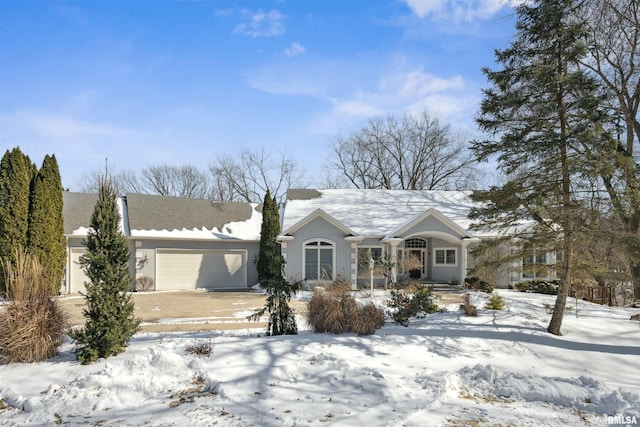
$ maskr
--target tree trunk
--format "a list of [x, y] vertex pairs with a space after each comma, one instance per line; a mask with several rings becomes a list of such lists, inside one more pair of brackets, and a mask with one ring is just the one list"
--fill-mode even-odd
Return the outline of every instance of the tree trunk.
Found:
[[635, 301], [640, 300], [640, 262], [631, 261], [630, 266], [632, 280], [633, 286], [633, 295]]

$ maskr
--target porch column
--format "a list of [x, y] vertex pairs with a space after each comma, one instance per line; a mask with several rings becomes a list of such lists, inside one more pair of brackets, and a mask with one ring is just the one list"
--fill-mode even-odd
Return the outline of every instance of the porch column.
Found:
[[358, 245], [364, 238], [360, 236], [347, 236], [344, 240], [350, 243], [351, 251], [350, 257], [351, 257], [350, 263], [351, 267], [350, 277], [351, 287], [352, 290], [357, 290], [357, 283], [358, 261], [358, 255], [357, 253]]
[[471, 243], [479, 241], [478, 239], [467, 237], [461, 239], [462, 248], [461, 261], [460, 284], [464, 286], [464, 280], [466, 279], [468, 264], [468, 247]]
[[392, 264], [391, 271], [391, 283], [394, 284], [397, 282], [397, 246], [404, 240], [401, 238], [384, 238], [381, 242], [388, 245], [388, 249], [390, 252], [390, 260]]

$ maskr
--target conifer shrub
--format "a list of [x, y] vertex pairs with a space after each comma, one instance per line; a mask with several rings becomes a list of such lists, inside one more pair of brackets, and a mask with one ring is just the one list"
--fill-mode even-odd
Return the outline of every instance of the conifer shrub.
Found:
[[86, 319], [84, 327], [78, 330], [70, 331], [69, 335], [76, 341], [75, 355], [82, 364], [90, 364], [98, 359], [117, 355], [125, 350], [133, 336], [139, 329], [140, 319], [134, 316], [135, 305], [129, 291], [131, 287], [131, 277], [129, 267], [129, 255], [128, 244], [120, 229], [120, 216], [116, 200], [115, 191], [110, 181], [103, 178], [99, 191], [98, 199], [91, 218], [91, 227], [83, 244], [87, 249], [87, 253], [79, 260], [91, 282], [86, 283], [85, 306], [83, 314]]
[[26, 362], [30, 363], [44, 360], [55, 355], [57, 349], [63, 342], [65, 331], [68, 326], [68, 315], [50, 295], [51, 286], [42, 266], [37, 258], [23, 251], [15, 250], [12, 259], [6, 258], [0, 263], [3, 270], [7, 296], [10, 301], [4, 306], [4, 310], [0, 311], [0, 363]]
[[544, 280], [537, 279], [527, 281], [519, 282], [514, 285], [516, 289], [522, 292], [530, 292], [553, 295], [557, 295], [559, 283], [557, 280], [548, 281]]
[[497, 310], [501, 311], [505, 309], [504, 301], [502, 297], [498, 294], [497, 293], [493, 293], [487, 302], [485, 306], [486, 309], [493, 310]]
[[433, 300], [432, 291], [430, 287], [418, 286], [413, 293], [407, 293], [401, 290], [392, 290], [390, 293], [390, 298], [387, 302], [388, 307], [392, 309], [390, 315], [395, 322], [404, 326], [408, 326], [410, 318], [422, 318], [429, 314], [437, 312], [439, 308]]
[[465, 288], [479, 291], [490, 294], [493, 293], [494, 289], [493, 285], [479, 278], [480, 277], [469, 277], [465, 278]]

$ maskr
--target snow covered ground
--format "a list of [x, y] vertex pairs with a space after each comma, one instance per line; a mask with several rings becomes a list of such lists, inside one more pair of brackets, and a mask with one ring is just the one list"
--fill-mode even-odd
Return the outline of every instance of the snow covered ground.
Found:
[[[601, 306], [583, 302], [565, 315], [562, 337], [551, 336], [545, 331], [549, 318], [542, 304], [554, 302], [554, 297], [499, 290], [509, 308], [501, 312], [481, 309], [478, 317], [467, 317], [454, 306], [447, 306], [448, 311], [412, 321], [407, 328], [389, 322], [373, 336], [312, 334], [301, 318], [298, 336], [265, 337], [262, 330], [168, 334], [137, 334], [126, 353], [84, 367], [74, 360], [72, 343], [65, 344], [57, 357], [39, 364], [0, 365], [0, 425], [25, 425], [212, 426], [537, 426], [601, 426], [626, 421], [640, 423], [640, 323], [628, 320], [637, 310]], [[186, 350], [193, 346], [213, 350], [208, 358]], [[484, 294], [472, 295], [478, 308], [484, 307]], [[372, 295], [377, 302], [385, 300], [381, 290]], [[304, 300], [310, 296], [305, 292], [297, 297]]]

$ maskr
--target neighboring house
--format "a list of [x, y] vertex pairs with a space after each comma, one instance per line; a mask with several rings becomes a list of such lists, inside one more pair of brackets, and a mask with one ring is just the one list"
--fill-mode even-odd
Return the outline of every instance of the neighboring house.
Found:
[[[282, 216], [283, 222], [281, 234], [278, 238], [285, 258], [285, 275], [294, 280], [304, 279], [310, 285], [326, 283], [340, 278], [357, 287], [367, 286], [371, 280], [370, 260], [374, 260], [373, 279], [377, 286], [384, 281], [381, 259], [391, 263], [390, 281], [412, 279], [422, 282], [445, 283], [462, 283], [475, 262], [469, 252], [483, 239], [495, 238], [496, 234], [474, 232], [470, 230], [469, 210], [475, 205], [470, 198], [470, 192], [455, 191], [383, 190], [316, 190], [289, 190]], [[494, 285], [504, 287], [524, 279], [522, 262], [515, 262], [507, 269]], [[532, 262], [543, 262], [540, 256]]]
[[[246, 289], [258, 282], [256, 264], [258, 254], [262, 214], [258, 205], [245, 203], [222, 203], [205, 200], [134, 194], [129, 194], [118, 199], [122, 220], [121, 229], [129, 242], [131, 278], [140, 282], [142, 277], [152, 290], [204, 289], [217, 290]], [[91, 216], [97, 200], [97, 194], [63, 192], [65, 229], [68, 249], [67, 272], [62, 292], [68, 293], [84, 291], [84, 283], [88, 280], [79, 263], [80, 257], [87, 251], [81, 243], [86, 238]]]

